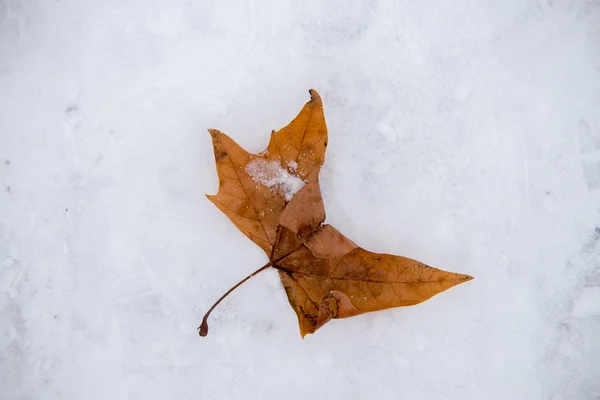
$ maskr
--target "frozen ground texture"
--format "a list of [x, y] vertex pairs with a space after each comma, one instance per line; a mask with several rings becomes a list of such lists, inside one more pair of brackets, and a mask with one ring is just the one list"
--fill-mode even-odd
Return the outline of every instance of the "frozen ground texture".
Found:
[[[600, 400], [600, 4], [596, 1], [344, 1], [0, 0], [0, 399], [478, 399]], [[444, 269], [471, 274], [477, 278], [419, 305], [334, 322], [302, 341], [295, 316], [274, 271], [265, 272], [237, 291], [213, 314], [210, 336], [202, 340], [195, 332], [203, 313], [225, 289], [266, 261], [263, 253], [240, 233], [203, 195], [216, 192], [217, 182], [208, 128], [219, 128], [252, 152], [264, 150], [271, 130], [284, 126], [302, 107], [312, 86], [322, 95], [331, 136], [321, 179], [329, 222], [369, 250], [407, 255]]]

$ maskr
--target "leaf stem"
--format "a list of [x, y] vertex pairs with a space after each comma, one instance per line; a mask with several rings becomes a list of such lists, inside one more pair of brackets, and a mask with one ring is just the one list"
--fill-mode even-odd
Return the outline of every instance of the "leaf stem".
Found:
[[[208, 325], [207, 320], [209, 316], [219, 303], [233, 291], [254, 276], [272, 266], [279, 269], [277, 263], [284, 259], [294, 252], [296, 250], [292, 250], [276, 259], [277, 260], [272, 260], [243, 279], [232, 287], [215, 302], [204, 316], [201, 324], [197, 329], [200, 336], [203, 337], [207, 336], [208, 332]], [[279, 228], [278, 227], [277, 240], [275, 246], [276, 246], [279, 240], [280, 236]], [[270, 258], [273, 259], [274, 249], [273, 248]]]
[[216, 308], [217, 305], [233, 291], [254, 276], [268, 268], [272, 266], [274, 262], [270, 261], [269, 262], [240, 281], [232, 287], [217, 300], [207, 312], [204, 316], [201, 324], [198, 328], [198, 332], [200, 336], [205, 337], [208, 333], [208, 325], [207, 320], [212, 311]]

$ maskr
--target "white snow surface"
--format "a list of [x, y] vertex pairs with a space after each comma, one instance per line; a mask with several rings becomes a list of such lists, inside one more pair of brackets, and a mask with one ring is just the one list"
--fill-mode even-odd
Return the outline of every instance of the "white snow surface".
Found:
[[245, 168], [246, 173], [257, 183], [267, 187], [284, 195], [285, 199], [289, 202], [293, 197], [305, 184], [303, 180], [297, 176], [290, 173], [282, 167], [280, 163], [276, 161], [269, 161], [259, 158], [249, 161]]
[[572, 313], [572, 316], [581, 318], [590, 317], [600, 317], [600, 286], [585, 288], [578, 298], [575, 301]]
[[[499, 399], [599, 400], [600, 396], [600, 317], [583, 306], [600, 285], [600, 3], [586, 0], [331, 1], [47, 0], [1, 0], [0, 5], [0, 399], [44, 399]], [[319, 176], [329, 223], [368, 250], [409, 256], [443, 269], [471, 274], [476, 278], [418, 305], [334, 321], [303, 340], [275, 270], [264, 271], [233, 293], [211, 315], [209, 336], [200, 339], [195, 331], [203, 314], [226, 289], [265, 263], [265, 255], [203, 196], [217, 191], [218, 182], [208, 128], [219, 128], [253, 154], [265, 150], [271, 130], [285, 126], [301, 109], [312, 86], [322, 95], [329, 131], [327, 158]]]

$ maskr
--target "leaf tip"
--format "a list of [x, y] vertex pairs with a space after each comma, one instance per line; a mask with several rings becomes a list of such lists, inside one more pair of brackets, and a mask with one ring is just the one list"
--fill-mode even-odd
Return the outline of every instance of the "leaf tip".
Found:
[[322, 100], [320, 96], [315, 89], [310, 89], [309, 92], [311, 98], [310, 102], [318, 106], [322, 106]]
[[215, 203], [215, 201], [216, 195], [213, 195], [205, 194], [205, 196], [210, 202]]
[[310, 331], [305, 329], [301, 329], [300, 332], [301, 338], [304, 339], [305, 339], [306, 335], [314, 333], [314, 330]]
[[214, 155], [217, 162], [228, 155], [228, 153], [225, 149], [226, 146], [224, 145], [223, 138], [228, 138], [223, 133], [216, 129], [208, 129], [209, 134], [211, 135], [213, 146]]

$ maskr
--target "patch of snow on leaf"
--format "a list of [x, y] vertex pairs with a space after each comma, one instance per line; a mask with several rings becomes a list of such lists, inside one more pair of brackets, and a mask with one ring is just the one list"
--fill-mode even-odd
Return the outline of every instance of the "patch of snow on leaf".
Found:
[[247, 164], [245, 170], [255, 182], [270, 188], [277, 190], [285, 196], [286, 201], [290, 201], [295, 194], [305, 185], [304, 181], [295, 175], [291, 174], [286, 170], [276, 161], [272, 161], [270, 162], [263, 159], [254, 159]]

